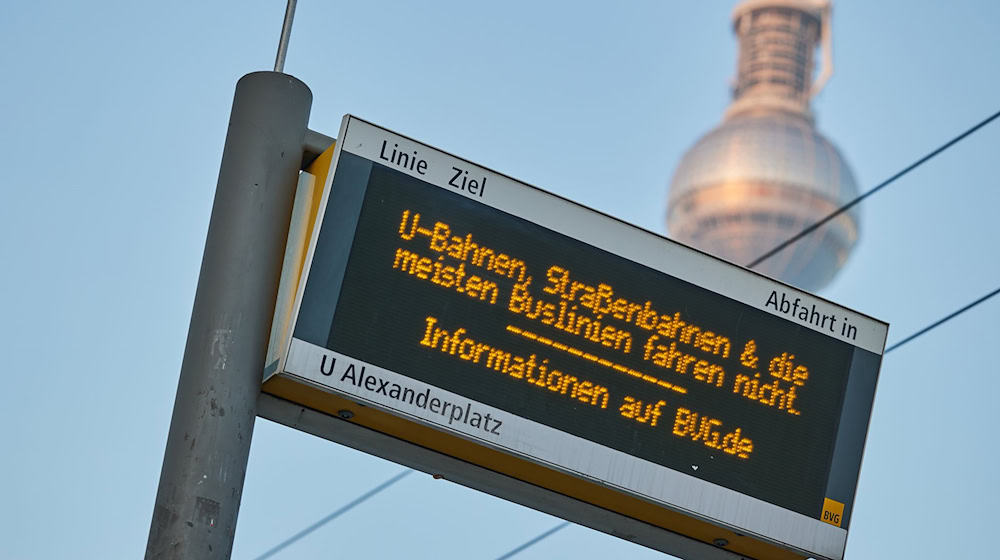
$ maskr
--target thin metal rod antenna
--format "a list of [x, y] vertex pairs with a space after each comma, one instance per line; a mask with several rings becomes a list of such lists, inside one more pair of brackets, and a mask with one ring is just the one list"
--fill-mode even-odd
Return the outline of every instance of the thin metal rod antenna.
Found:
[[274, 67], [274, 72], [283, 72], [295, 12], [297, 0], [288, 0], [287, 2], [285, 14]]

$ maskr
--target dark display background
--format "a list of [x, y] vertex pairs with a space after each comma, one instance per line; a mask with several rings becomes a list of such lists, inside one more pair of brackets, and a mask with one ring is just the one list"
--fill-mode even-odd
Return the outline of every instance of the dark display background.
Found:
[[[853, 353], [873, 354], [730, 299], [383, 166], [345, 152], [341, 156], [296, 325], [295, 338], [334, 350], [571, 434], [818, 519], [830, 478], [830, 467]], [[558, 297], [541, 293], [547, 268], [556, 264], [571, 271], [572, 279], [592, 285], [608, 283], [618, 296], [641, 304], [648, 299], [662, 315], [679, 311], [687, 322], [729, 337], [733, 346], [728, 360], [678, 344], [679, 349], [725, 367], [726, 382], [719, 389], [642, 360], [642, 346], [650, 331], [605, 317], [604, 322], [633, 333], [633, 348], [627, 355], [509, 312], [506, 307], [513, 281], [467, 264], [465, 268], [501, 286], [497, 304], [479, 301], [392, 268], [396, 249], [402, 247], [436, 260], [438, 254], [428, 249], [425, 236], [406, 242], [397, 235], [403, 210], [421, 213], [421, 226], [445, 221], [456, 236], [471, 233], [476, 242], [524, 261], [533, 281], [531, 295], [555, 302]], [[549, 366], [609, 388], [608, 409], [599, 409], [420, 344], [428, 316], [438, 317], [440, 329], [466, 328], [470, 338], [521, 356], [538, 355], [549, 359]], [[743, 344], [754, 338], [764, 381], [768, 359], [788, 351], [809, 368], [809, 378], [795, 403], [802, 415], [797, 417], [731, 393]], [[753, 453], [745, 460], [671, 434], [678, 405], [720, 419], [722, 434], [741, 426], [744, 436], [753, 439]], [[506, 332], [510, 323], [687, 388], [688, 394], [675, 393]], [[655, 428], [620, 416], [619, 408], [626, 394], [648, 403], [665, 400], [664, 414]], [[849, 495], [835, 496], [850, 509], [857, 477], [856, 465], [847, 472]]]

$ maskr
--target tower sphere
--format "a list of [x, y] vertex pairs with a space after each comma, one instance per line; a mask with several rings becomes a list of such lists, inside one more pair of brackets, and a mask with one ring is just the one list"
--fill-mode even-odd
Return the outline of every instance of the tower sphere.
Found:
[[[700, 138], [683, 157], [671, 181], [667, 212], [668, 233], [672, 238], [744, 266], [857, 196], [858, 190], [851, 170], [835, 146], [816, 130], [809, 102], [831, 75], [829, 2], [814, 0], [746, 0], [733, 9], [733, 28], [739, 39], [740, 51], [733, 100], [721, 124]], [[858, 237], [859, 216], [857, 206], [754, 268], [758, 271], [810, 291], [825, 287], [844, 263]], [[823, 46], [824, 70], [813, 81], [813, 53], [820, 42]]]

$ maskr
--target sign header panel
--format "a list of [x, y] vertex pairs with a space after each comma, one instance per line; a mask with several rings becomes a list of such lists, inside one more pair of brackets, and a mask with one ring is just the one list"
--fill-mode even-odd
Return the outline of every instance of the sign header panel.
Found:
[[801, 553], [828, 558], [842, 557], [887, 325], [355, 118], [346, 116], [338, 141], [334, 176], [322, 207], [281, 375], [515, 457]]

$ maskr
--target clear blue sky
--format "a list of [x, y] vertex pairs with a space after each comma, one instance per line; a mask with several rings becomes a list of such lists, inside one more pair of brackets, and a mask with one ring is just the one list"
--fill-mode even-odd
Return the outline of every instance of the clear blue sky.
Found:
[[[144, 550], [235, 81], [244, 73], [272, 67], [284, 0], [213, 2], [14, 2], [0, 19], [0, 244], [4, 386], [0, 394], [0, 559], [137, 558]], [[286, 71], [304, 80], [314, 92], [311, 128], [335, 136], [343, 113], [355, 114], [644, 227], [662, 231], [667, 182], [684, 151], [722, 117], [735, 64], [728, 2], [333, 2], [302, 0], [299, 5]], [[885, 357], [847, 549], [848, 558], [959, 558], [991, 556], [998, 498], [996, 424], [1000, 390], [998, 298]], [[1000, 107], [1000, 3], [989, 1], [837, 0], [834, 15], [836, 74], [815, 104], [819, 128], [842, 149], [863, 188], [874, 185]], [[997, 156], [1000, 151], [1000, 123], [995, 123], [864, 203], [861, 241], [838, 279], [821, 295], [890, 322], [890, 344], [1000, 285]], [[281, 558], [349, 556], [384, 558], [494, 558], [559, 522], [554, 518], [422, 474], [413, 476], [288, 549]], [[257, 423], [233, 558], [248, 560], [397, 472], [400, 467], [261, 420]], [[584, 528], [570, 526], [518, 558], [662, 557], [656, 553]]]

